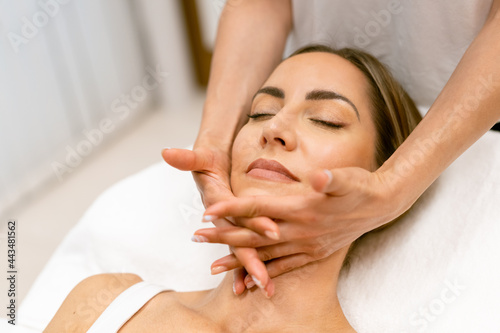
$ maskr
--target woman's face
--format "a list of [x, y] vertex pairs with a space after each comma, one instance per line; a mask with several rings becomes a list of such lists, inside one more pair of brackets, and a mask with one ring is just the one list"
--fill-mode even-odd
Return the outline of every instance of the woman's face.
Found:
[[329, 169], [352, 166], [375, 170], [375, 151], [376, 131], [372, 119], [368, 94], [368, 84], [363, 74], [350, 62], [334, 54], [317, 52], [296, 55], [282, 62], [274, 71], [254, 97], [248, 123], [240, 130], [233, 144], [231, 182], [235, 196], [265, 195], [284, 195], [303, 194], [313, 190], [309, 180], [312, 173], [319, 169]]

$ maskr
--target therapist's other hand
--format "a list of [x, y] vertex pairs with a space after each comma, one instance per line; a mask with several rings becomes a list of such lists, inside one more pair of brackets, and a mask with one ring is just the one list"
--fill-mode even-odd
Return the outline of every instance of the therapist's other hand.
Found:
[[[216, 148], [199, 147], [193, 150], [183, 149], [163, 149], [162, 156], [168, 164], [182, 171], [191, 171], [201, 195], [203, 203], [207, 207], [222, 200], [227, 200], [235, 198], [230, 188], [229, 177], [229, 170], [230, 166], [228, 153]], [[244, 279], [247, 272], [260, 282], [264, 293], [270, 297], [274, 292], [274, 286], [265, 267], [254, 248], [230, 247], [231, 251], [240, 263], [249, 269], [244, 270], [243, 268], [237, 270], [234, 275], [234, 292], [239, 295], [245, 291]], [[261, 218], [259, 219], [253, 219], [251, 225], [255, 230], [260, 231], [263, 235], [267, 231], [278, 232], [278, 227], [274, 222], [267, 218]], [[211, 220], [216, 227], [226, 228], [238, 223], [243, 224], [243, 219], [228, 219], [220, 218]]]
[[[394, 219], [410, 207], [412, 203], [404, 207], [399, 200], [403, 193], [395, 193], [383, 173], [371, 172], [357, 167], [350, 167], [324, 171], [319, 171], [312, 175], [311, 182], [315, 192], [302, 196], [285, 196], [281, 197], [261, 196], [235, 198], [215, 204], [206, 210], [205, 215], [220, 217], [230, 216], [247, 218], [236, 220], [246, 222], [242, 225], [225, 228], [200, 229], [194, 234], [206, 237], [209, 242], [222, 243], [232, 246], [256, 248], [260, 259], [266, 262], [267, 269], [271, 278], [325, 257], [350, 244], [363, 234], [376, 228]], [[279, 241], [275, 241], [252, 230], [251, 219], [266, 216], [278, 222], [280, 233]], [[230, 255], [213, 262], [212, 267], [223, 266], [229, 269], [240, 267], [241, 263], [234, 256]], [[248, 276], [245, 281], [250, 281]], [[247, 270], [252, 268], [245, 266]]]
[[[192, 150], [184, 149], [163, 149], [162, 154], [165, 161], [170, 165], [182, 171], [191, 171], [199, 189], [205, 207], [209, 207], [217, 202], [235, 198], [230, 188], [228, 171], [229, 169], [229, 159], [225, 153], [216, 149], [209, 149], [204, 147]], [[263, 217], [246, 221], [242, 220], [235, 222], [232, 218], [232, 224], [246, 225], [263, 235], [270, 234], [279, 234], [278, 226], [269, 218]], [[210, 221], [214, 222], [211, 218]]]
[[193, 150], [183, 149], [163, 149], [162, 154], [165, 161], [170, 165], [180, 170], [187, 171], [192, 171], [193, 176], [201, 195], [204, 206], [208, 207], [217, 202], [223, 200], [227, 200], [235, 197], [230, 189], [229, 176], [230, 161], [227, 153], [216, 148], [200, 147]]

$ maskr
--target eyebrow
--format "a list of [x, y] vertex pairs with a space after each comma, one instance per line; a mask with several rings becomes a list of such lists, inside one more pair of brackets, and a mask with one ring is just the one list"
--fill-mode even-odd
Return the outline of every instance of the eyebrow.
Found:
[[[358, 110], [352, 101], [346, 97], [333, 91], [327, 90], [312, 90], [306, 94], [305, 99], [308, 100], [341, 100], [347, 103], [352, 107], [356, 114], [359, 121], [360, 117]], [[285, 95], [283, 90], [277, 87], [267, 86], [259, 89], [253, 97], [252, 102], [258, 94], [262, 93], [270, 95], [274, 97], [284, 99]]]
[[279, 98], [284, 99], [285, 95], [283, 90], [279, 88], [271, 86], [267, 86], [258, 90], [253, 97], [252, 100], [253, 101], [258, 94], [262, 93], [266, 94]]
[[353, 102], [348, 99], [348, 98], [333, 91], [325, 90], [315, 90], [308, 92], [305, 98], [307, 100], [321, 100], [336, 99], [341, 100], [349, 104], [354, 110], [357, 116], [358, 120], [360, 120], [360, 116], [358, 111], [356, 107]]

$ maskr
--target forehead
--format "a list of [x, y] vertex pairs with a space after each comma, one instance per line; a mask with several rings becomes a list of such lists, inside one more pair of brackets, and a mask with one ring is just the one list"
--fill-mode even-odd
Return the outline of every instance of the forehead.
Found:
[[357, 67], [347, 60], [337, 55], [324, 52], [313, 52], [311, 53], [299, 54], [285, 60], [275, 69], [264, 85], [276, 86], [282, 88], [285, 92], [285, 98], [300, 97], [304, 98], [305, 94], [310, 91], [317, 89], [331, 90], [346, 96], [357, 104], [368, 107], [367, 95], [368, 89], [368, 83], [364, 75]]

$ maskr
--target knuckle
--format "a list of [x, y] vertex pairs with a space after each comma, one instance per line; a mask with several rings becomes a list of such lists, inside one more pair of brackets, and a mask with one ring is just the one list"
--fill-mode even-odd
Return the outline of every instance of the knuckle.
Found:
[[248, 246], [252, 248], [255, 248], [259, 246], [260, 244], [260, 240], [256, 235], [252, 235], [248, 240]]
[[249, 216], [257, 216], [258, 214], [258, 203], [257, 198], [256, 196], [252, 196], [249, 203]]
[[319, 245], [318, 243], [314, 242], [308, 242], [304, 245], [303, 250], [303, 252], [309, 255], [313, 255], [318, 251]]
[[272, 259], [273, 259], [273, 257], [271, 253], [267, 250], [259, 250], [259, 258], [263, 261], [268, 261]]
[[306, 243], [314, 243], [314, 239], [316, 239], [318, 235], [317, 231], [314, 229], [310, 227], [305, 227], [307, 228], [303, 228], [299, 234], [299, 239], [307, 240], [311, 240], [312, 238], [312, 241]]
[[330, 245], [325, 243], [321, 244], [319, 242], [316, 246], [315, 250], [311, 253], [313, 258], [317, 259], [321, 259], [325, 258], [331, 254], [331, 246], [328, 246]]
[[292, 264], [291, 260], [282, 260], [284, 261], [277, 262], [276, 265], [277, 269], [281, 272], [288, 272], [294, 269], [293, 262]]

